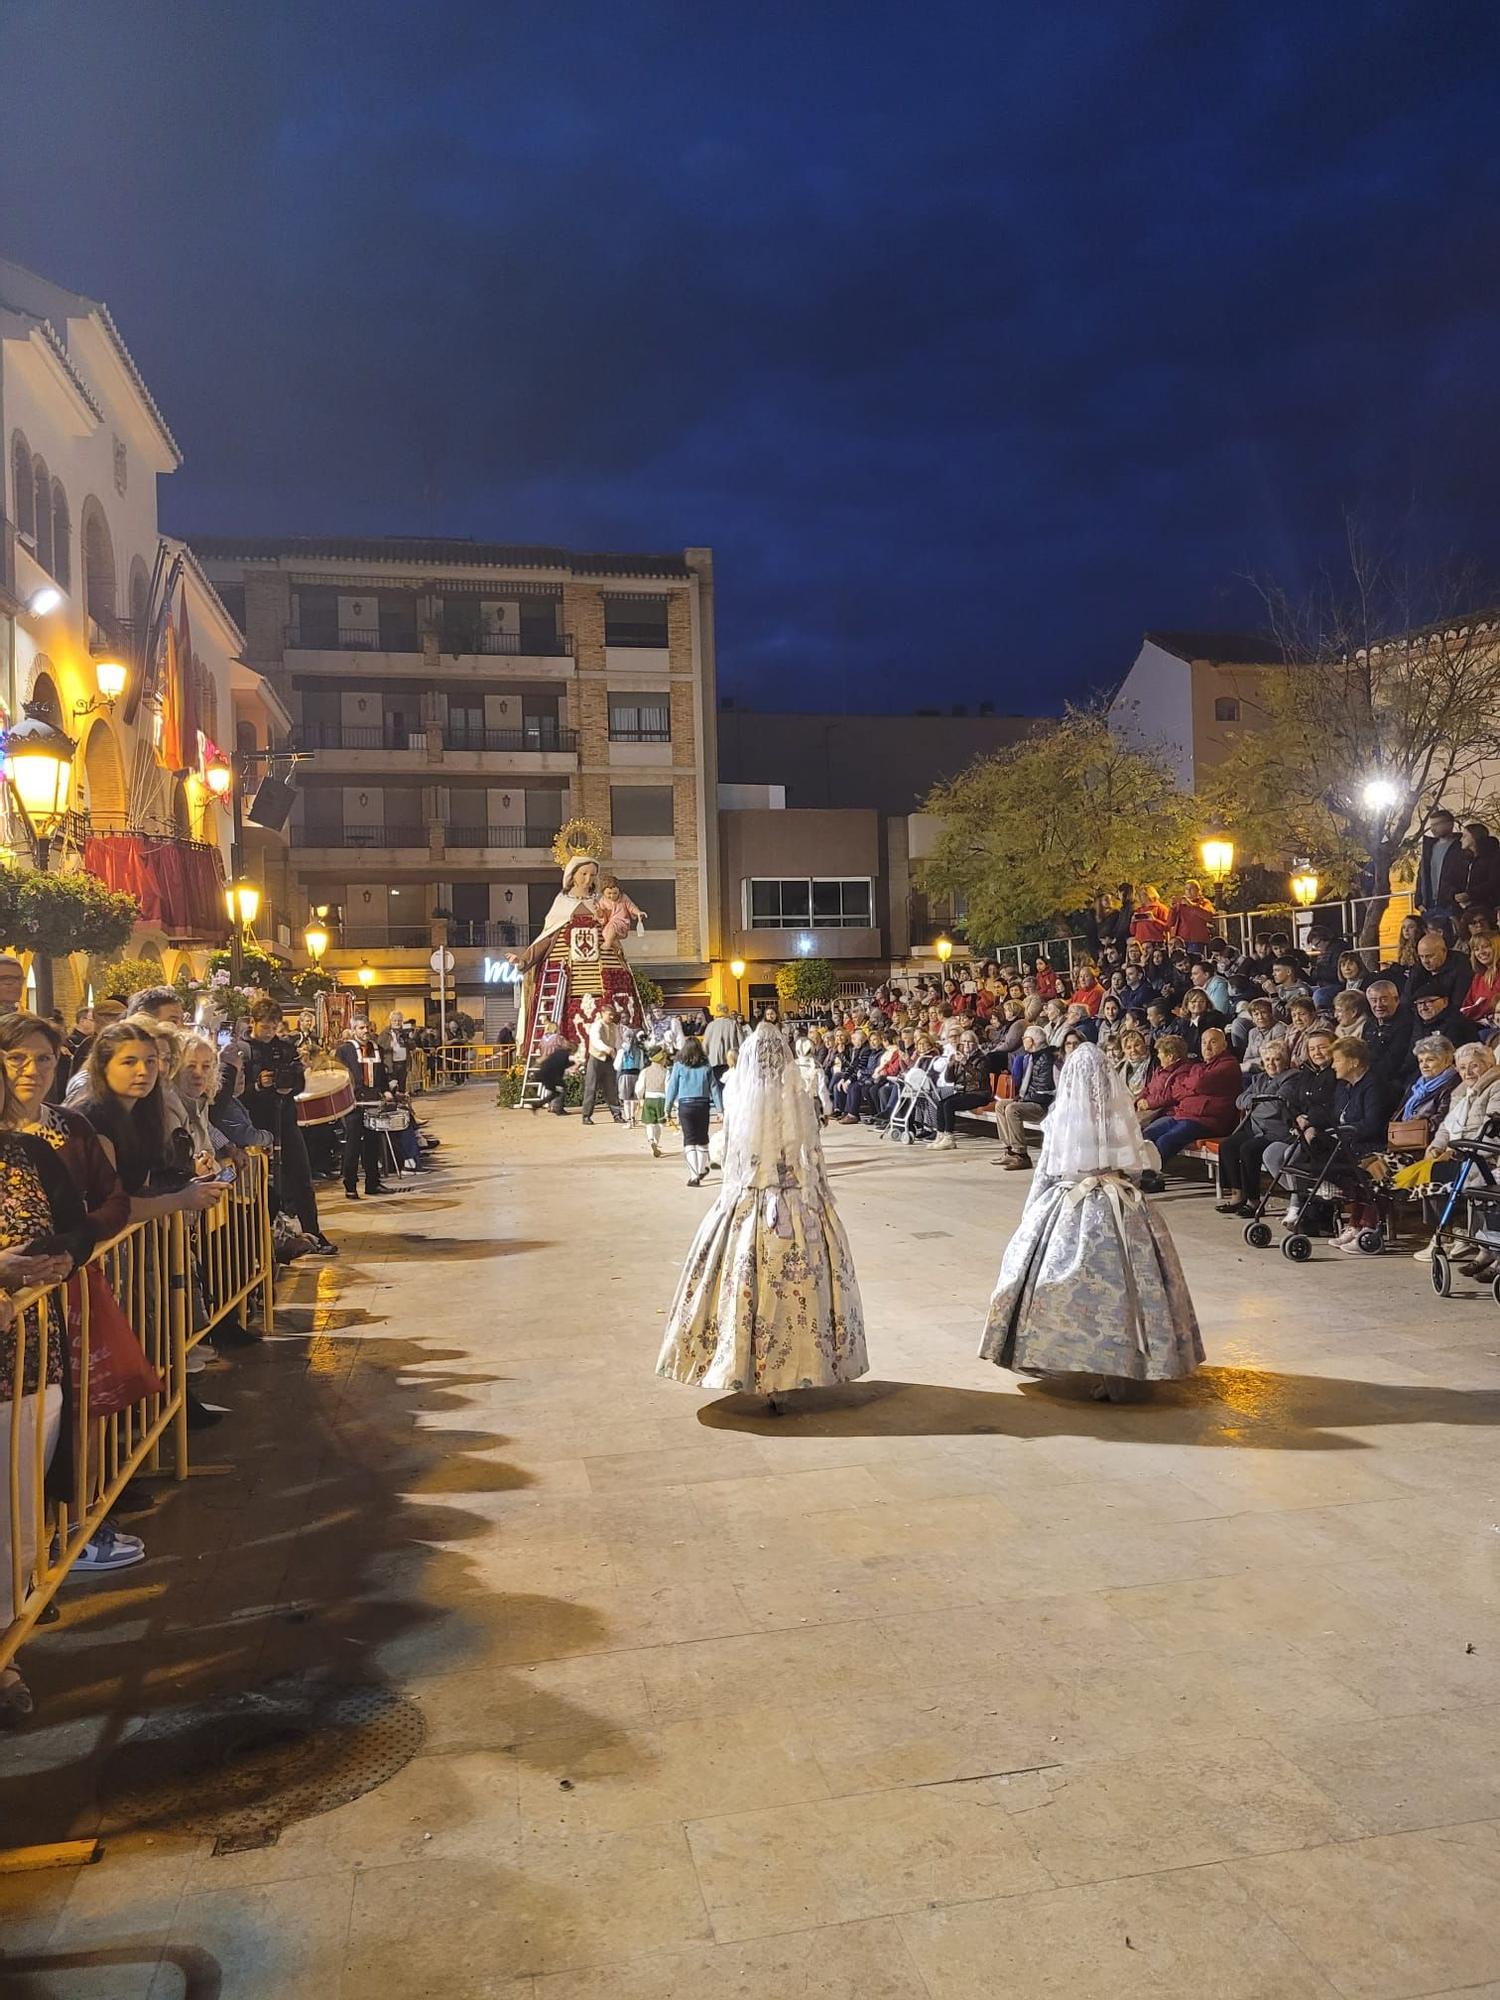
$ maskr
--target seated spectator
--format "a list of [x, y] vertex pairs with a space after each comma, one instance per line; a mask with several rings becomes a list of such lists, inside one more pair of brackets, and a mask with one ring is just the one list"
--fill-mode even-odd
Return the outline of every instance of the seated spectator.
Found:
[[[1203, 1033], [1201, 1059], [1174, 1064], [1156, 1116], [1145, 1127], [1145, 1135], [1165, 1162], [1189, 1145], [1208, 1138], [1219, 1139], [1231, 1133], [1237, 1121], [1236, 1099], [1242, 1086], [1242, 1072], [1221, 1030], [1214, 1028]], [[1156, 1174], [1142, 1178], [1142, 1184], [1158, 1191], [1166, 1184]]]
[[1392, 1112], [1392, 1122], [1425, 1121], [1433, 1132], [1443, 1122], [1460, 1081], [1455, 1062], [1456, 1051], [1452, 1043], [1441, 1035], [1425, 1035], [1414, 1044], [1413, 1054], [1417, 1065], [1418, 1074]]
[[179, 1028], [184, 1025], [185, 1015], [183, 998], [176, 988], [165, 984], [139, 990], [131, 995], [125, 1010], [126, 1016], [143, 1017], [171, 1028]]
[[[1275, 1140], [1266, 1146], [1263, 1158], [1264, 1169], [1273, 1176], [1279, 1175], [1295, 1148], [1325, 1144], [1324, 1136], [1334, 1123], [1334, 1093], [1338, 1079], [1332, 1065], [1332, 1052], [1335, 1039], [1332, 1029], [1319, 1027], [1311, 1031], [1306, 1039], [1304, 1063], [1291, 1071], [1287, 1102], [1293, 1134], [1287, 1141]], [[1296, 1222], [1299, 1202], [1295, 1195], [1287, 1206], [1288, 1225]]]
[[[1479, 1042], [1457, 1049], [1453, 1059], [1460, 1080], [1450, 1099], [1447, 1112], [1434, 1133], [1426, 1154], [1434, 1184], [1451, 1183], [1461, 1164], [1453, 1156], [1452, 1147], [1482, 1138], [1489, 1119], [1500, 1116], [1500, 1068], [1492, 1051]], [[1469, 1274], [1491, 1283], [1500, 1272], [1500, 1263], [1489, 1253], [1456, 1237], [1454, 1246], [1466, 1251], [1458, 1260]], [[1434, 1244], [1431, 1239], [1414, 1253], [1419, 1261], [1430, 1261]]]
[[1154, 1066], [1151, 1044], [1139, 1027], [1125, 1026], [1112, 1044], [1111, 1053], [1134, 1101], [1142, 1098]]
[[1102, 999], [1096, 1015], [1096, 1039], [1099, 1046], [1106, 1049], [1110, 1048], [1117, 1038], [1123, 1022], [1124, 1010], [1118, 997], [1113, 994], [1106, 994]]
[[1370, 981], [1365, 990], [1372, 1020], [1363, 1038], [1370, 1050], [1372, 1063], [1393, 1098], [1407, 1074], [1416, 1024], [1414, 1011], [1403, 1003], [1401, 987], [1393, 980], [1383, 977]]
[[1419, 985], [1426, 990], [1441, 990], [1455, 1008], [1459, 1008], [1469, 989], [1472, 977], [1470, 962], [1464, 954], [1451, 949], [1445, 937], [1436, 930], [1427, 929], [1417, 941], [1416, 954], [1420, 972], [1414, 970], [1411, 979], [1412, 991]]
[[1481, 1028], [1490, 1022], [1500, 997], [1500, 952], [1493, 937], [1486, 932], [1471, 937], [1469, 955], [1473, 974], [1460, 1010], [1469, 1021]]
[[[1371, 1068], [1368, 1049], [1362, 1039], [1341, 1035], [1333, 1044], [1333, 1065], [1337, 1079], [1334, 1096], [1334, 1131], [1346, 1160], [1358, 1164], [1383, 1149], [1388, 1131], [1386, 1095]], [[1346, 1222], [1335, 1241], [1335, 1247], [1349, 1253], [1357, 1252], [1360, 1232], [1377, 1225], [1378, 1215], [1372, 1202], [1362, 1198], [1348, 1205]]]
[[1340, 939], [1322, 927], [1316, 925], [1308, 934], [1309, 959], [1307, 982], [1311, 990], [1311, 996], [1320, 1009], [1331, 1005], [1333, 994], [1345, 983], [1339, 969], [1344, 955]]
[[1172, 1015], [1169, 1004], [1164, 998], [1155, 997], [1147, 1005], [1145, 1011], [1145, 1033], [1154, 1046], [1165, 1034], [1180, 1038], [1181, 1022]]
[[1190, 1055], [1196, 1058], [1200, 1054], [1202, 1034], [1209, 1028], [1225, 1028], [1227, 1024], [1224, 1018], [1212, 1007], [1207, 992], [1197, 987], [1191, 987], [1184, 996], [1181, 1005], [1181, 1019], [1180, 1032], [1188, 1046]]
[[[1441, 984], [1430, 985], [1422, 983], [1412, 989], [1411, 1005], [1415, 1020], [1414, 1035], [1442, 1034], [1457, 1047], [1479, 1039], [1479, 1029], [1451, 1000], [1447, 991]], [[1406, 1082], [1410, 1075], [1410, 1064], [1397, 1082]]]
[[1284, 1008], [1293, 997], [1311, 997], [1311, 988], [1303, 977], [1298, 966], [1288, 958], [1278, 958], [1272, 963], [1270, 975], [1271, 997]]
[[1333, 1020], [1338, 1033], [1343, 1036], [1356, 1036], [1362, 1039], [1371, 1023], [1369, 1004], [1363, 992], [1347, 988], [1335, 993], [1332, 1005]]
[[1057, 1063], [1055, 1054], [1041, 1030], [1035, 1025], [1027, 1028], [1023, 1042], [1023, 1057], [1016, 1081], [1016, 1093], [1013, 1098], [997, 1100], [996, 1122], [1003, 1149], [999, 1162], [1007, 1171], [1026, 1170], [1032, 1165], [1025, 1137], [1024, 1120], [1030, 1118], [1034, 1123], [1044, 1117], [1056, 1092]]
[[1236, 1102], [1242, 1116], [1234, 1130], [1220, 1141], [1218, 1155], [1220, 1199], [1216, 1205], [1220, 1213], [1239, 1215], [1249, 1213], [1258, 1203], [1261, 1191], [1261, 1166], [1266, 1151], [1273, 1142], [1289, 1142], [1292, 1132], [1292, 1105], [1296, 1084], [1289, 1045], [1275, 1040], [1264, 1047], [1261, 1069], [1246, 1076]]
[[1252, 1073], [1263, 1066], [1263, 1051], [1271, 1040], [1285, 1040], [1285, 1025], [1277, 1019], [1274, 1005], [1269, 999], [1261, 998], [1250, 1002], [1242, 1019], [1248, 1019], [1248, 1029], [1244, 1034], [1240, 1060], [1246, 1071]]
[[993, 1093], [988, 1066], [975, 1034], [965, 1030], [938, 1072], [938, 1094], [935, 1110], [937, 1132], [931, 1144], [935, 1150], [950, 1150], [956, 1147], [956, 1119], [959, 1113], [978, 1109], [988, 1104]]
[[49, 1094], [61, 1050], [61, 1039], [52, 1024], [31, 1013], [17, 1012], [0, 1017], [0, 1056], [5, 1078], [3, 1123], [8, 1128], [40, 1139], [55, 1151], [82, 1205], [82, 1224], [87, 1240], [84, 1256], [125, 1229], [130, 1221], [130, 1199], [89, 1121], [78, 1112], [50, 1103]]
[[1290, 1002], [1287, 1009], [1288, 1017], [1285, 1039], [1292, 1066], [1298, 1066], [1305, 1058], [1306, 1037], [1318, 1024], [1328, 1025], [1325, 1018], [1319, 1014], [1312, 999], [1299, 997]]

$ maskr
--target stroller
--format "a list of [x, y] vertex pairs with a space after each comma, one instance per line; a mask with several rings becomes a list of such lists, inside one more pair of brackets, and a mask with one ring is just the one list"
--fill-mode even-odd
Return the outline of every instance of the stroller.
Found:
[[1341, 1140], [1324, 1135], [1312, 1141], [1298, 1133], [1244, 1228], [1244, 1240], [1250, 1248], [1268, 1248], [1273, 1240], [1273, 1228], [1266, 1214], [1275, 1195], [1284, 1195], [1282, 1254], [1295, 1263], [1311, 1258], [1313, 1235], [1337, 1235], [1347, 1206], [1379, 1204], [1383, 1226], [1361, 1228], [1356, 1243], [1361, 1253], [1378, 1255], [1386, 1245], [1387, 1196]]
[[[1457, 1143], [1451, 1148], [1460, 1165], [1447, 1190], [1434, 1232], [1431, 1260], [1431, 1282], [1438, 1297], [1450, 1297], [1454, 1279], [1454, 1258], [1448, 1232], [1461, 1203], [1466, 1204], [1471, 1218], [1470, 1238], [1478, 1247], [1500, 1253], [1500, 1189], [1495, 1170], [1500, 1158], [1500, 1118], [1487, 1119], [1477, 1140]], [[1500, 1304], [1500, 1278], [1495, 1279], [1491, 1289], [1496, 1302]]]
[[883, 1135], [904, 1146], [934, 1136], [937, 1128], [936, 1111], [938, 1088], [931, 1071], [917, 1063], [908, 1068], [899, 1079], [899, 1092]]

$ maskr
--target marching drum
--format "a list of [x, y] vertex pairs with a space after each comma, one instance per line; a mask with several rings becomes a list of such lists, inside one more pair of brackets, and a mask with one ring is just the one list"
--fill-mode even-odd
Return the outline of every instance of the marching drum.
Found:
[[340, 1069], [308, 1072], [305, 1090], [295, 1098], [298, 1125], [305, 1127], [317, 1126], [333, 1122], [353, 1109], [356, 1101], [354, 1086], [346, 1070]]

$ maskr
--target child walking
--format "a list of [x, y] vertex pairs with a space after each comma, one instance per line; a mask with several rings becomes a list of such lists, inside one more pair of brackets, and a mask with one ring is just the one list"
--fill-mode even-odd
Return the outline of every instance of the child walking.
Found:
[[652, 1048], [646, 1066], [636, 1079], [636, 1098], [640, 1106], [640, 1121], [646, 1132], [652, 1157], [661, 1157], [661, 1134], [665, 1119], [664, 1101], [668, 1082], [667, 1052], [660, 1048]]
[[622, 1029], [621, 1047], [616, 1058], [616, 1074], [621, 1106], [627, 1127], [636, 1124], [636, 1110], [640, 1076], [644, 1069], [646, 1060], [643, 1035], [640, 1030], [628, 1026]]

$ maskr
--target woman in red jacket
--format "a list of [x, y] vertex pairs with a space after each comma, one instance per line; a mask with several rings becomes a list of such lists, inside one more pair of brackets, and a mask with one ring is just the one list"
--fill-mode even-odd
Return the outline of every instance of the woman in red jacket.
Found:
[[[1199, 1061], [1174, 1064], [1167, 1074], [1167, 1087], [1161, 1094], [1156, 1116], [1146, 1124], [1145, 1135], [1155, 1146], [1164, 1161], [1200, 1139], [1225, 1137], [1233, 1130], [1238, 1118], [1236, 1099], [1243, 1085], [1239, 1063], [1229, 1050], [1226, 1037], [1220, 1028], [1210, 1028], [1203, 1033]], [[1141, 1184], [1155, 1188], [1159, 1175]]]
[[1480, 1026], [1487, 1026], [1491, 1021], [1496, 1004], [1500, 1001], [1500, 951], [1493, 936], [1481, 932], [1470, 939], [1468, 949], [1473, 975], [1460, 1009], [1464, 1017]]
[[1091, 964], [1085, 963], [1081, 968], [1070, 997], [1072, 1001], [1084, 1006], [1090, 1017], [1097, 1017], [1106, 990], [1100, 982], [1096, 968]]

